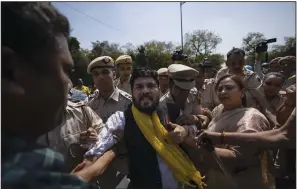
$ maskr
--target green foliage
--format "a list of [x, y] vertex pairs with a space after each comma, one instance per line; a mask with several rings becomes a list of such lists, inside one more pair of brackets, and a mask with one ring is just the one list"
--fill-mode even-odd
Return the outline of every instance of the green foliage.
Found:
[[[249, 32], [246, 37], [243, 38], [242, 46], [246, 53], [246, 64], [249, 65], [253, 66], [255, 58], [255, 48], [257, 44], [266, 39], [267, 39], [264, 35], [264, 34], [257, 32]], [[270, 51], [268, 51], [268, 61], [269, 61], [277, 57], [290, 56], [296, 56], [296, 37], [284, 37], [285, 43], [286, 44], [281, 45], [267, 44], [272, 47]], [[261, 57], [263, 63], [265, 60], [265, 56], [264, 53]]]
[[[153, 40], [146, 42], [139, 46], [135, 46], [131, 43], [127, 43], [122, 46], [116, 43], [111, 43], [107, 41], [98, 41], [92, 42], [92, 47], [90, 50], [81, 48], [80, 43], [76, 37], [69, 37], [69, 47], [74, 63], [74, 71], [70, 76], [75, 85], [78, 78], [82, 78], [86, 85], [92, 85], [92, 78], [87, 72], [87, 66], [92, 60], [100, 56], [111, 56], [115, 61], [120, 55], [127, 54], [133, 58], [133, 67], [149, 67], [154, 69], [158, 69], [162, 67], [168, 67], [172, 62], [172, 55], [173, 51], [181, 49], [181, 46], [174, 45], [172, 42], [160, 41]], [[187, 60], [184, 64], [191, 66], [202, 63], [206, 57], [211, 61], [215, 69], [219, 70], [225, 61], [224, 55], [215, 53], [212, 53], [222, 41], [220, 36], [211, 31], [205, 30], [197, 30], [185, 34], [184, 54], [188, 56]], [[264, 35], [258, 32], [250, 32], [243, 38], [242, 47], [246, 52], [246, 63], [253, 66], [255, 57], [254, 48], [256, 44], [267, 38]], [[296, 56], [296, 37], [285, 37], [285, 43], [282, 45], [275, 45], [271, 44], [272, 50], [268, 52], [269, 54], [269, 60], [281, 56]]]

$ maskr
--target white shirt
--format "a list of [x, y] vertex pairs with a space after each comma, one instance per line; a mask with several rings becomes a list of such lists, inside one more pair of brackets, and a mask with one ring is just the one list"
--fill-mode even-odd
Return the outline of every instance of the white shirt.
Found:
[[[117, 111], [109, 117], [106, 123], [106, 127], [103, 128], [100, 133], [98, 137], [99, 138], [95, 145], [87, 152], [86, 152], [85, 156], [95, 156], [99, 157], [103, 155], [103, 154], [120, 140], [119, 138], [123, 137], [124, 130], [125, 124], [125, 119], [124, 112]], [[168, 166], [164, 162], [158, 154], [157, 153], [157, 158], [161, 175], [162, 185], [162, 189], [178, 189], [182, 188], [181, 184], [175, 179], [172, 172]], [[120, 132], [121, 137], [116, 137], [115, 137], [113, 133], [117, 133], [117, 136], [118, 136]]]

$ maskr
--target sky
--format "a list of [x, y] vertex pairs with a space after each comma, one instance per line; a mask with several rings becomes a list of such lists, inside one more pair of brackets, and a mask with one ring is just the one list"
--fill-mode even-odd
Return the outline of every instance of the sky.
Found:
[[[171, 41], [177, 45], [181, 45], [181, 34], [180, 11], [179, 2], [55, 2], [54, 5], [69, 19], [72, 31], [71, 35], [78, 38], [82, 48], [91, 48], [91, 42], [99, 40], [100, 41], [106, 40], [123, 45], [129, 42], [135, 45], [139, 45], [150, 40], [167, 41]], [[260, 32], [264, 34], [266, 38], [277, 38], [277, 44], [284, 44], [284, 36], [295, 36], [296, 20], [296, 7], [295, 2], [188, 2], [182, 5], [183, 29], [183, 33], [191, 32], [199, 29], [206, 29], [214, 32], [222, 38], [222, 43], [218, 45], [216, 53], [226, 54], [233, 47], [242, 47], [242, 38], [246, 36], [248, 32]], [[90, 16], [97, 20], [88, 17]]]

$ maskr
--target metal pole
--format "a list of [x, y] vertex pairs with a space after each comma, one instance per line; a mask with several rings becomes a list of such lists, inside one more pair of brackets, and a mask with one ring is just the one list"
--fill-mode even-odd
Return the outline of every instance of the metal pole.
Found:
[[185, 2], [180, 2], [180, 10], [181, 24], [181, 43], [182, 53], [183, 51], [183, 30], [182, 17], [182, 6], [184, 3]]

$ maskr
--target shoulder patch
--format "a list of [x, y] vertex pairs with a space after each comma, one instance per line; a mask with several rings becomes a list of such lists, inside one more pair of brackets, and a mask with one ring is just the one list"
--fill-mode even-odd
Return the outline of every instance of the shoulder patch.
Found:
[[71, 107], [79, 107], [87, 105], [84, 101], [74, 102], [68, 101], [67, 105]]
[[194, 94], [194, 95], [198, 93], [198, 91], [196, 87], [195, 87], [190, 90], [190, 94]]

